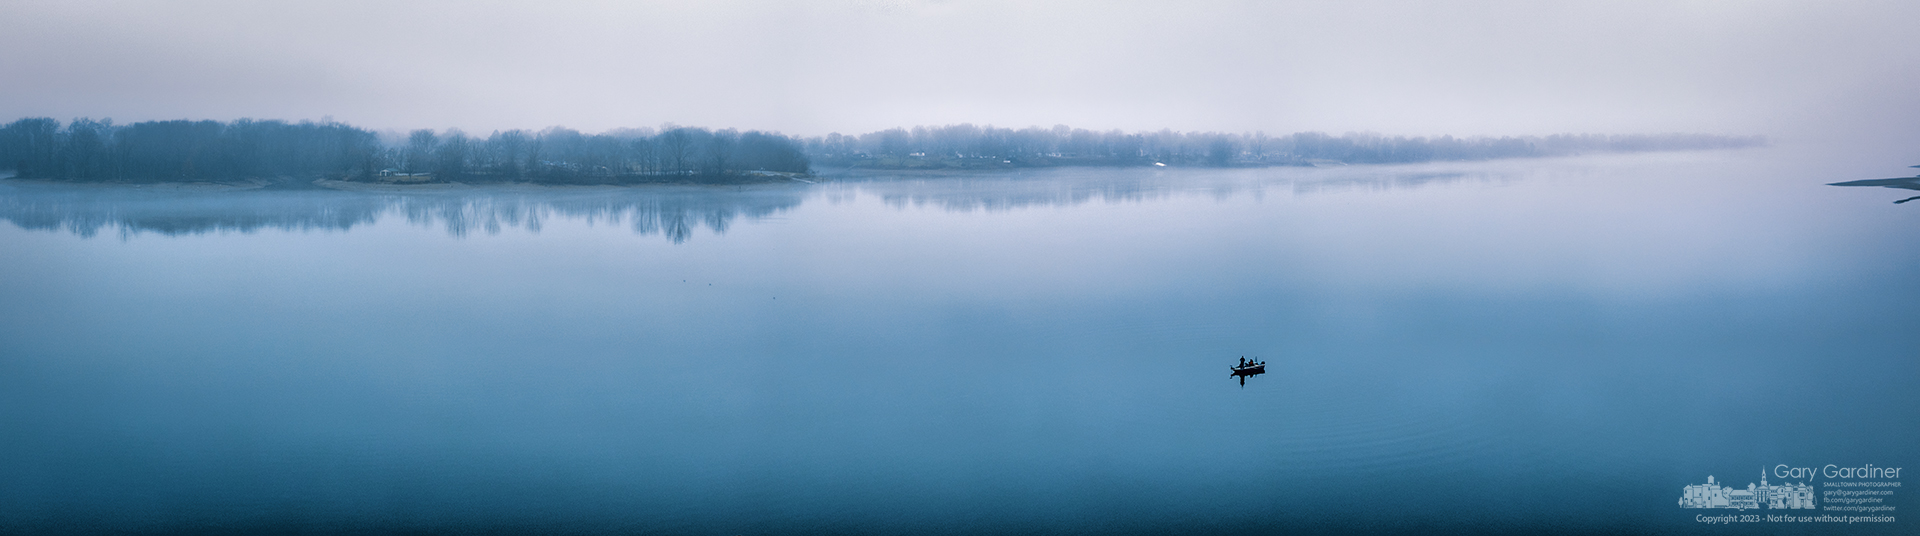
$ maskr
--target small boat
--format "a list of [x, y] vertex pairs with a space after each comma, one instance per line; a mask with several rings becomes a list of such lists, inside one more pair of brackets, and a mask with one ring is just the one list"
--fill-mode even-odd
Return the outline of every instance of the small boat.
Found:
[[1248, 361], [1241, 365], [1229, 367], [1231, 372], [1230, 377], [1238, 377], [1242, 385], [1245, 385], [1245, 381], [1246, 377], [1262, 374], [1265, 372], [1265, 362], [1256, 360], [1252, 361]]

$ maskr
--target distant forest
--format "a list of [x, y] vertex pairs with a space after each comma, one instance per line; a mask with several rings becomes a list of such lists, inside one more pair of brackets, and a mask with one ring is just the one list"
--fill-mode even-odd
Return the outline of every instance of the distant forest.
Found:
[[78, 119], [64, 126], [48, 117], [17, 120], [0, 130], [0, 169], [12, 168], [19, 177], [88, 181], [210, 181], [284, 177], [397, 182], [534, 182], [557, 183], [730, 182], [780, 173], [808, 174], [811, 165], [800, 140], [764, 132], [671, 127], [657, 133], [652, 129], [627, 129], [592, 135], [557, 127], [537, 132], [510, 129], [480, 139], [458, 131], [419, 130], [386, 141], [377, 133], [339, 123], [239, 120], [231, 122], [174, 120], [115, 125], [109, 120]]
[[886, 130], [854, 136], [836, 134], [802, 139], [775, 133], [668, 126], [586, 134], [566, 128], [497, 131], [483, 138], [456, 131], [415, 130], [405, 135], [385, 135], [339, 123], [241, 119], [233, 122], [174, 120], [115, 125], [111, 120], [77, 119], [64, 125], [51, 118], [25, 118], [0, 127], [0, 170], [11, 169], [20, 177], [84, 181], [208, 181], [287, 178], [401, 182], [519, 182], [558, 183], [731, 182], [773, 180], [811, 172], [813, 165], [876, 169], [983, 169], [1077, 165], [1136, 166], [1246, 166], [1387, 163], [1553, 156], [1586, 153], [1740, 148], [1764, 145], [1764, 138], [1684, 134], [1650, 135], [1556, 135], [1540, 137], [1462, 138], [1389, 137], [1371, 134], [1330, 135], [1311, 132], [1272, 137], [1265, 134], [1093, 131], [1066, 127], [1013, 129], [968, 124]]
[[805, 139], [807, 154], [822, 165], [891, 169], [1077, 165], [1269, 166], [1274, 165], [1311, 165], [1315, 163], [1374, 164], [1555, 156], [1589, 153], [1743, 148], [1765, 145], [1764, 137], [1736, 137], [1694, 134], [1637, 135], [1562, 134], [1541, 137], [1459, 138], [1392, 137], [1352, 132], [1338, 137], [1312, 131], [1276, 137], [1261, 133], [1176, 132], [1168, 129], [1155, 132], [1092, 131], [1067, 127], [1012, 129], [961, 124], [937, 127], [898, 128], [854, 136], [836, 134]]

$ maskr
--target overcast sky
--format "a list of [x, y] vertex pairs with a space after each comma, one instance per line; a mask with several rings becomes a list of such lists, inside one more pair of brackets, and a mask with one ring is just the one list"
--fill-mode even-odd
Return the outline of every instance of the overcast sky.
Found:
[[0, 121], [27, 116], [114, 118], [117, 122], [178, 118], [334, 119], [376, 129], [459, 127], [473, 133], [563, 125], [591, 132], [625, 126], [687, 125], [772, 130], [804, 135], [962, 122], [1015, 127], [1062, 124], [1091, 128], [1468, 135], [1675, 131], [1782, 136], [1852, 134], [1920, 140], [1920, 1], [1770, 1], [1424, 2], [1406, 1], [1248, 2], [845, 1], [550, 2], [260, 1], [89, 2], [0, 0]]

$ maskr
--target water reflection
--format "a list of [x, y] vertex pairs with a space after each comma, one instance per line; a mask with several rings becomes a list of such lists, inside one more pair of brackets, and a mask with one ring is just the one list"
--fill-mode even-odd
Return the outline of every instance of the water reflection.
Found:
[[441, 227], [452, 236], [463, 237], [475, 232], [497, 234], [510, 227], [536, 232], [552, 217], [584, 220], [594, 224], [624, 225], [643, 235], [661, 235], [676, 243], [684, 243], [698, 227], [724, 234], [738, 218], [760, 219], [800, 205], [804, 189], [780, 185], [720, 190], [696, 187], [628, 188], [549, 188], [517, 186], [404, 191], [272, 190], [183, 185], [140, 186], [80, 185], [0, 180], [0, 218], [26, 229], [66, 231], [88, 238], [108, 230], [125, 238], [145, 231], [171, 236], [224, 232], [344, 230], [373, 223], [388, 214], [398, 215], [414, 225]]
[[[1913, 211], [1860, 211], [1850, 199], [1804, 195], [1828, 156], [1793, 158], [1739, 156], [1252, 170], [1046, 170], [1019, 174], [869, 177], [762, 189], [487, 188], [282, 192], [109, 188], [0, 181], [0, 216], [60, 234], [30, 237], [0, 225], [12, 263], [0, 263], [0, 423], [0, 517], [21, 532], [341, 532], [918, 532], [1092, 532], [1457, 531], [1535, 533], [1582, 524], [1622, 533], [1698, 533], [1698, 522], [1669, 501], [1701, 475], [1795, 459], [1841, 459], [1894, 467], [1911, 461], [1917, 409], [1910, 307], [1920, 283], [1899, 276], [1920, 254], [1903, 243]], [[787, 232], [614, 251], [629, 227], [670, 239], [696, 227], [745, 226], [776, 212]], [[1221, 384], [1217, 367], [1237, 357], [1284, 356], [1274, 375]], [[66, 231], [184, 234], [266, 228], [256, 236], [146, 237], [126, 245], [76, 239]], [[279, 228], [355, 231], [330, 238], [273, 232]], [[1461, 519], [1513, 520], [1484, 526], [1436, 525]], [[458, 240], [500, 228], [508, 240]], [[580, 220], [621, 225], [577, 233]], [[1754, 392], [1790, 403], [1753, 404]]]
[[1043, 206], [1072, 206], [1091, 202], [1112, 203], [1137, 203], [1161, 200], [1178, 195], [1205, 195], [1221, 201], [1243, 195], [1259, 199], [1271, 192], [1304, 195], [1360, 190], [1410, 189], [1476, 180], [1492, 180], [1499, 171], [1490, 171], [1488, 162], [1393, 166], [1346, 166], [1327, 168], [1166, 169], [1124, 168], [1058, 168], [990, 174], [949, 173], [849, 172], [823, 175], [832, 181], [827, 199], [833, 203], [852, 198], [856, 193], [877, 196], [889, 206], [902, 209], [910, 207], [934, 207], [957, 212], [985, 211], [992, 212]]
[[1033, 207], [1150, 202], [1178, 195], [1203, 195], [1222, 200], [1244, 195], [1262, 198], [1270, 192], [1304, 195], [1355, 190], [1409, 189], [1485, 177], [1435, 166], [1357, 166], [1336, 168], [1180, 169], [1061, 168], [1003, 173], [910, 174], [870, 172], [823, 174], [821, 185], [785, 184], [738, 187], [565, 187], [501, 186], [351, 190], [315, 189], [244, 189], [212, 185], [102, 185], [0, 180], [0, 218], [27, 229], [67, 231], [88, 238], [107, 230], [126, 238], [144, 231], [173, 236], [223, 232], [349, 230], [392, 214], [418, 226], [439, 227], [459, 238], [476, 232], [496, 234], [510, 228], [538, 232], [551, 217], [584, 220], [592, 224], [626, 225], [640, 235], [660, 235], [682, 244], [701, 226], [722, 235], [741, 219], [758, 220], [799, 206], [811, 195], [834, 205], [871, 195], [894, 209], [930, 207], [952, 212], [1005, 211]]
[[1250, 361], [1243, 356], [1237, 364], [1231, 368], [1231, 376], [1238, 378], [1240, 385], [1245, 387], [1247, 377], [1264, 374], [1266, 363], [1256, 358]]

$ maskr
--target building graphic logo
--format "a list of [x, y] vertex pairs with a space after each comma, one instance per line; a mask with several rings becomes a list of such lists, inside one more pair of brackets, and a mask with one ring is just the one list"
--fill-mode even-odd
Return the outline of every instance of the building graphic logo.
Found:
[[1751, 483], [1743, 490], [1720, 486], [1710, 474], [1706, 484], [1688, 485], [1683, 488], [1683, 493], [1679, 500], [1679, 505], [1684, 508], [1725, 508], [1741, 510], [1756, 509], [1763, 505], [1770, 509], [1815, 509], [1814, 493], [1811, 486], [1804, 482], [1768, 485], [1764, 468], [1759, 486]]

